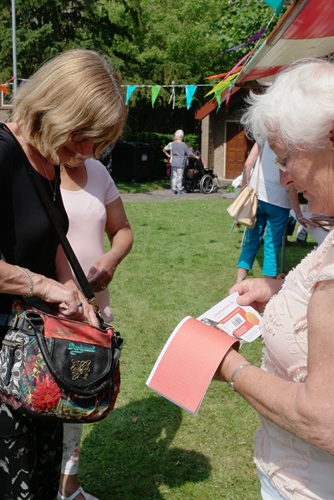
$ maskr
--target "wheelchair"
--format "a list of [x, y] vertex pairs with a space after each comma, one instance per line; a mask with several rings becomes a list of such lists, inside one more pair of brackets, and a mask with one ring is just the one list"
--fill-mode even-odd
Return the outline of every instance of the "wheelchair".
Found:
[[188, 161], [188, 165], [185, 169], [184, 188], [188, 194], [197, 190], [203, 193], [208, 194], [213, 192], [217, 192], [220, 187], [220, 184], [217, 175], [213, 173], [213, 169], [205, 168], [201, 159], [197, 160], [196, 158], [190, 157]]

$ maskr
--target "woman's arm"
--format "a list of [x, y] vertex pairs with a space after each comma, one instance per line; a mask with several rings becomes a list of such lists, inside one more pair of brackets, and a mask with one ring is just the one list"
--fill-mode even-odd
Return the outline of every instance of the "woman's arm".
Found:
[[[77, 319], [86, 320], [93, 325], [98, 326], [98, 321], [94, 309], [91, 304], [87, 303], [87, 299], [82, 292], [77, 286], [73, 279], [72, 272], [70, 266], [63, 249], [60, 244], [57, 251], [56, 262], [57, 278], [59, 281], [66, 289], [71, 290], [75, 293], [78, 298], [77, 303], [81, 305], [76, 313], [80, 315]], [[60, 303], [59, 310], [60, 315], [66, 315], [66, 304], [64, 312], [64, 305]]]
[[242, 186], [244, 186], [249, 182], [251, 174], [251, 172], [255, 164], [260, 153], [260, 145], [256, 142], [253, 146], [245, 162], [243, 167], [242, 178]]
[[79, 295], [77, 289], [72, 289], [54, 280], [34, 272], [28, 269], [16, 266], [0, 261], [0, 293], [27, 296], [34, 296], [46, 302], [56, 304], [63, 304], [63, 314], [67, 316], [78, 314], [79, 310], [78, 305], [80, 301]]
[[123, 203], [120, 197], [106, 206], [107, 216], [106, 227], [105, 229], [111, 244], [111, 249], [97, 259], [89, 271], [87, 277], [94, 291], [99, 291], [105, 288], [112, 279], [115, 271], [120, 262], [127, 256], [131, 249], [133, 244], [133, 234], [125, 212]]
[[308, 225], [315, 228], [320, 227], [316, 223], [311, 220], [310, 220], [303, 216], [303, 214], [300, 208], [298, 193], [294, 185], [292, 183], [287, 185], [286, 184], [286, 188], [289, 199], [291, 206], [291, 207], [295, 213], [297, 220], [302, 226], [307, 227]]
[[[308, 374], [304, 383], [298, 383], [287, 381], [266, 372], [254, 366], [247, 366], [239, 371], [234, 378], [234, 389], [257, 410], [261, 415], [307, 442], [329, 453], [334, 454], [334, 361], [334, 335], [333, 316], [332, 312], [334, 299], [334, 280], [318, 283], [310, 300], [308, 310]], [[245, 362], [245, 358], [235, 351], [231, 349], [221, 364], [215, 377], [228, 382], [236, 368]]]
[[171, 150], [167, 150], [165, 146], [162, 151], [168, 158], [171, 158], [171, 153], [169, 151]]

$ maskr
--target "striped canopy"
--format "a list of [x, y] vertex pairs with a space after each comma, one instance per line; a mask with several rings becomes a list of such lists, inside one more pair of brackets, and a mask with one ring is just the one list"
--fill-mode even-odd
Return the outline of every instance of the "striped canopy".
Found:
[[256, 80], [265, 82], [278, 72], [280, 68], [296, 60], [307, 57], [321, 57], [334, 53], [334, 0], [297, 0], [297, 2], [288, 9], [277, 25], [264, 42], [247, 63], [236, 80], [235, 85], [241, 84]]

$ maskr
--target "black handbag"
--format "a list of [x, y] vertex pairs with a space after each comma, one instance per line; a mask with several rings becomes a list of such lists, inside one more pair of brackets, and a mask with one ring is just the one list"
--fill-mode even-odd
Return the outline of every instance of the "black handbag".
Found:
[[[4, 338], [0, 355], [0, 396], [2, 401], [29, 416], [62, 420], [66, 422], [95, 422], [107, 416], [114, 406], [120, 386], [120, 372], [119, 361], [123, 341], [119, 333], [110, 325], [104, 322], [97, 308], [95, 308], [99, 324], [99, 328], [87, 323], [55, 316], [28, 306], [19, 300], [14, 300], [11, 314], [1, 321], [9, 327]], [[61, 226], [58, 214], [46, 193], [43, 185], [32, 167], [26, 164], [29, 173], [44, 206], [57, 232], [64, 250], [84, 294], [88, 301], [93, 303], [95, 298], [88, 281], [71, 247]]]

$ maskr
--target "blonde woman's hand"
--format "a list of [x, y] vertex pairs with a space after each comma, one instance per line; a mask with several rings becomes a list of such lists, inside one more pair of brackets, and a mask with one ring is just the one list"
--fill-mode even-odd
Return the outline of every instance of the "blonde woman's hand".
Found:
[[48, 303], [58, 305], [58, 311], [59, 315], [75, 319], [86, 320], [93, 325], [98, 326], [98, 321], [93, 306], [89, 304], [80, 291], [76, 287], [65, 284], [62, 284], [52, 279], [40, 275], [34, 274], [34, 296], [39, 298]]

